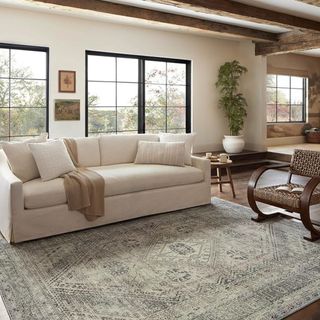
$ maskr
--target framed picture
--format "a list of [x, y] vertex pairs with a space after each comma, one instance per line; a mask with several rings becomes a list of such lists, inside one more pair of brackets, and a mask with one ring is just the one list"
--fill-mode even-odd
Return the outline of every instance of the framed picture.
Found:
[[55, 121], [76, 121], [80, 120], [80, 100], [61, 99], [57, 99], [56, 101], [55, 99]]
[[75, 71], [59, 70], [59, 92], [71, 93], [75, 93], [76, 91], [76, 73]]

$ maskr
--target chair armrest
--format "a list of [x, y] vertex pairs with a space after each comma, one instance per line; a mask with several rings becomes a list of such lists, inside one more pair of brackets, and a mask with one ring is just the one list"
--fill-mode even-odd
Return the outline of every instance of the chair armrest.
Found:
[[15, 176], [12, 172], [8, 164], [7, 159], [5, 155], [3, 150], [0, 150], [0, 231], [9, 243], [13, 239], [12, 228], [15, 215], [22, 213], [24, 209], [23, 190], [23, 185], [22, 181]]
[[312, 177], [307, 183], [305, 186], [300, 198], [302, 207], [308, 207], [310, 203], [313, 192], [320, 183], [320, 177]]
[[272, 164], [274, 165], [263, 166], [255, 170], [252, 174], [249, 180], [247, 190], [247, 197], [250, 205], [254, 203], [255, 203], [254, 198], [254, 189], [255, 189], [258, 182], [263, 173], [264, 173], [269, 170], [274, 169], [290, 168], [290, 164]]
[[204, 179], [207, 183], [211, 184], [211, 164], [210, 160], [205, 158], [193, 156], [191, 156], [191, 160], [192, 166], [197, 168], [201, 170], [202, 171], [204, 175]]
[[269, 170], [277, 170], [290, 167], [290, 164], [275, 164], [271, 165], [263, 166], [255, 170], [251, 176], [249, 181], [248, 184], [248, 188], [255, 188], [262, 174]]

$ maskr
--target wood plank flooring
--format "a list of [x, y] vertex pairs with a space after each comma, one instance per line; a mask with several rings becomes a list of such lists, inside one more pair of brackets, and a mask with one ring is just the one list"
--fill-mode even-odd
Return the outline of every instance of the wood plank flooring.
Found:
[[[233, 199], [231, 189], [229, 185], [223, 185], [223, 192], [219, 193], [219, 188], [217, 185], [213, 185], [211, 189], [212, 196], [240, 204], [245, 206], [249, 206], [247, 200], [247, 193], [246, 195], [248, 181], [253, 171], [244, 172], [233, 174], [233, 179], [235, 187], [236, 196], [237, 197]], [[320, 299], [314, 303], [308, 306], [286, 318], [286, 320], [320, 320]], [[263, 185], [269, 185], [281, 183], [285, 183], [287, 175], [285, 172], [276, 170], [278, 171], [271, 170], [266, 174], [262, 176], [261, 183]], [[313, 221], [320, 225], [320, 206], [314, 206], [311, 215]], [[272, 211], [272, 207], [265, 205], [263, 207], [264, 210]], [[295, 178], [294, 182], [300, 183], [304, 183], [304, 180]], [[319, 246], [320, 245], [320, 241], [318, 241]]]

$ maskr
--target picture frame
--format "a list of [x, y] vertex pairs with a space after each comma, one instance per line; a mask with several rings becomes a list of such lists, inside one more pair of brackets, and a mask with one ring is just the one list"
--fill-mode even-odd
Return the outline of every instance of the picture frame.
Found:
[[76, 91], [76, 71], [64, 70], [59, 70], [59, 92], [68, 93], [75, 93]]
[[54, 107], [55, 117], [55, 121], [79, 121], [80, 119], [80, 99], [57, 99], [54, 101], [55, 109]]

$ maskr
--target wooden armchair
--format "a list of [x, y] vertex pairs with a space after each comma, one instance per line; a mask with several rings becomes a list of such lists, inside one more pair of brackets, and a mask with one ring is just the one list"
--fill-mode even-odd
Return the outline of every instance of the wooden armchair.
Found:
[[[311, 233], [311, 237], [304, 237], [305, 240], [314, 241], [320, 239], [320, 230], [315, 227], [311, 221], [310, 216], [310, 206], [320, 203], [320, 189], [317, 187], [320, 182], [320, 152], [305, 150], [295, 150], [291, 160], [291, 164], [283, 165], [274, 165], [262, 167], [256, 170], [252, 175], [249, 181], [247, 192], [249, 205], [258, 214], [258, 218], [252, 218], [255, 222], [260, 222], [273, 217], [283, 214], [279, 212], [268, 214], [263, 213], [258, 207], [256, 202], [260, 202], [300, 214], [301, 220], [303, 224]], [[287, 167], [289, 169], [287, 182], [283, 184], [264, 187], [256, 187], [259, 179], [263, 173], [270, 169], [282, 169]], [[311, 178], [305, 185], [300, 185], [291, 183], [292, 175], [297, 175]], [[276, 189], [280, 186], [288, 186], [289, 188], [302, 187], [303, 189], [302, 193], [293, 193]]]

